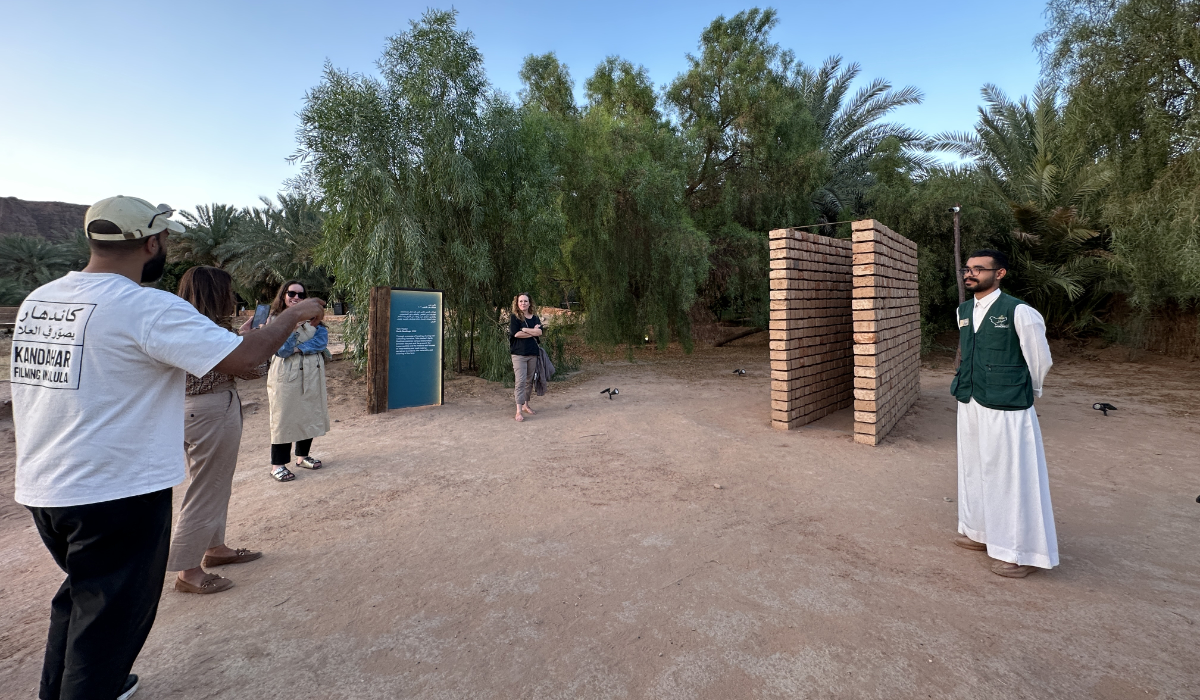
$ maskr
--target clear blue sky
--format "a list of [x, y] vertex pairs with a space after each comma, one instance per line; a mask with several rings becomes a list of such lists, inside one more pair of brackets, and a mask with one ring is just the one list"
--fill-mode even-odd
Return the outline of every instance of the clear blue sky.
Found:
[[[119, 192], [188, 209], [200, 203], [256, 204], [258, 195], [272, 196], [297, 169], [285, 160], [295, 149], [296, 116], [306, 90], [317, 84], [326, 59], [339, 68], [371, 73], [387, 37], [405, 30], [431, 4], [404, 1], [284, 2], [73, 2], [0, 0], [0, 196], [88, 203]], [[981, 85], [991, 81], [1014, 96], [1031, 92], [1039, 74], [1032, 38], [1044, 27], [1043, 1], [1015, 0], [1005, 5], [940, 1], [844, 0], [840, 2], [777, 2], [780, 21], [773, 38], [807, 63], [818, 63], [834, 53], [863, 65], [863, 78], [885, 77], [895, 85], [916, 85], [926, 94], [925, 104], [899, 110], [894, 118], [929, 133], [968, 129], [974, 123]], [[753, 5], [741, 2], [515, 2], [469, 0], [455, 3], [460, 27], [472, 30], [493, 86], [515, 95], [520, 86], [516, 73], [524, 56], [553, 50], [569, 67], [578, 89], [605, 55], [616, 54], [644, 65], [660, 87], [686, 68], [685, 53], [695, 52], [700, 30], [720, 14], [728, 16]]]

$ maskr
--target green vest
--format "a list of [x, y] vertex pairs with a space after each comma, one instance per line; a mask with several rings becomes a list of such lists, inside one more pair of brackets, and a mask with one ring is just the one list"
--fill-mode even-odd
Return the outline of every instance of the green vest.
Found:
[[1015, 308], [1023, 301], [1001, 292], [982, 320], [977, 331], [973, 327], [974, 297], [957, 307], [960, 338], [961, 362], [951, 386], [951, 392], [959, 402], [966, 403], [973, 397], [978, 404], [991, 409], [1013, 411], [1029, 409], [1034, 403], [1032, 379], [1014, 327]]

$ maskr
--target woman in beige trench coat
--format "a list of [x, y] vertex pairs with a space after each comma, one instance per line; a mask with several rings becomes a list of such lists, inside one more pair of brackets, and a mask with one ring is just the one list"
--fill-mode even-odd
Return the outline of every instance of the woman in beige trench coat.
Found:
[[[313, 438], [326, 434], [330, 426], [327, 404], [325, 364], [327, 351], [328, 331], [318, 318], [315, 324], [303, 322], [271, 360], [267, 383], [270, 417], [271, 443], [271, 476], [279, 481], [290, 481], [296, 476], [287, 468], [295, 442], [296, 465], [314, 470], [322, 467], [321, 461], [309, 456]], [[281, 286], [272, 306], [272, 318], [306, 298], [306, 289], [300, 281], [290, 280]]]

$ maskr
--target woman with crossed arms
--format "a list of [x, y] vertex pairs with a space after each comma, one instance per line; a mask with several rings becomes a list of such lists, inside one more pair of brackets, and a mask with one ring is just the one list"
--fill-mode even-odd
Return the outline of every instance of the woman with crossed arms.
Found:
[[536, 413], [528, 406], [539, 353], [539, 344], [537, 339], [542, 335], [542, 323], [528, 294], [523, 293], [515, 297], [510, 312], [510, 351], [515, 374], [515, 392], [516, 408], [515, 421], [521, 422], [525, 419], [522, 413], [532, 415]]

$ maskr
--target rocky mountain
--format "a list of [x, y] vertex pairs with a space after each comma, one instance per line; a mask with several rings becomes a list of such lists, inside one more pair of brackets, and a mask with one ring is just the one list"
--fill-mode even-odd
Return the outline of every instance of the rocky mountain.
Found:
[[40, 237], [52, 240], [61, 240], [69, 238], [77, 231], [81, 230], [88, 205], [73, 204], [60, 202], [27, 201], [12, 197], [0, 197], [0, 235], [20, 234]]

